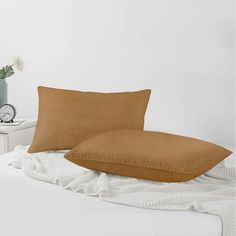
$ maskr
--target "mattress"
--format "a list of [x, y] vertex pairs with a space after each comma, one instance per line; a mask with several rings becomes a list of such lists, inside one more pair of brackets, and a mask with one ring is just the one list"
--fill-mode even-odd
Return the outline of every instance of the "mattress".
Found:
[[189, 211], [178, 211], [156, 210], [144, 209], [132, 207], [106, 202], [94, 197], [90, 197], [82, 194], [62, 189], [55, 185], [34, 180], [22, 174], [21, 170], [15, 169], [7, 165], [11, 154], [0, 157], [0, 236], [95, 236], [116, 236], [124, 235], [147, 236], [220, 236], [222, 231], [222, 224], [219, 216]]

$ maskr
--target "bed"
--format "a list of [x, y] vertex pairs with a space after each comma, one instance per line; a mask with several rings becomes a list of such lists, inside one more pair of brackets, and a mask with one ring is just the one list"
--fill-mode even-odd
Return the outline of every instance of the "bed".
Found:
[[117, 235], [155, 236], [159, 235], [164, 236], [218, 236], [222, 235], [222, 224], [220, 216], [188, 211], [154, 210], [138, 208], [102, 201], [98, 198], [62, 189], [55, 185], [35, 180], [24, 175], [21, 170], [8, 166], [12, 153], [4, 154], [0, 159], [0, 185], [1, 191], [0, 200], [0, 220], [1, 224], [0, 231], [0, 236], [79, 236], [90, 236], [95, 235], [100, 236]]

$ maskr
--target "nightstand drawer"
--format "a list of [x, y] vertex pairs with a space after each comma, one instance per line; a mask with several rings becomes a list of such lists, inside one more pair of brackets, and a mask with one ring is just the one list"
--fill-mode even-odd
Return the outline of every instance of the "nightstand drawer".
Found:
[[13, 132], [8, 134], [8, 143], [9, 141], [8, 150], [9, 152], [13, 150], [14, 150], [15, 146], [20, 145], [28, 145], [32, 143], [34, 133], [35, 129], [35, 127], [31, 127], [23, 130]]
[[2, 126], [0, 126], [1, 130], [0, 131], [0, 154], [3, 154], [14, 150], [15, 146], [20, 145], [24, 146], [26, 145], [30, 145], [32, 142], [35, 130], [36, 124], [36, 120], [30, 119], [25, 119], [18, 125], [11, 124], [7, 125], [5, 124]]
[[0, 155], [5, 153], [8, 152], [8, 134], [0, 134]]

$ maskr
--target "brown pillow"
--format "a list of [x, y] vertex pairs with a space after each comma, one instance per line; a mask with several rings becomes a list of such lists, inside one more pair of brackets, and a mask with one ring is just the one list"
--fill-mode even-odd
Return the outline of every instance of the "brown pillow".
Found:
[[74, 163], [87, 168], [112, 174], [165, 182], [178, 182], [190, 180], [202, 174], [230, 155], [231, 151], [219, 146], [203, 141], [192, 138], [165, 133], [144, 131], [128, 130], [116, 130], [102, 134], [85, 141], [77, 146], [65, 155], [66, 159]]
[[82, 92], [78, 91], [66, 90], [42, 87], [38, 87], [39, 101], [39, 108], [38, 121], [33, 142], [28, 151], [31, 153], [49, 150], [67, 149], [71, 149], [79, 143], [89, 138], [104, 132], [116, 129], [132, 129], [143, 130], [144, 122], [144, 117], [149, 99], [151, 90], [143, 90], [135, 92], [111, 93]]

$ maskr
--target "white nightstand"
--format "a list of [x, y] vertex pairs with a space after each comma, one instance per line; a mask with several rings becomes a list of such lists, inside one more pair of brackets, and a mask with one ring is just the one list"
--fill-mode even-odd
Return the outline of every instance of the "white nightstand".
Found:
[[24, 120], [23, 122], [18, 125], [14, 125], [0, 124], [0, 154], [4, 154], [4, 153], [12, 151], [15, 147], [17, 145], [29, 145], [32, 141], [35, 129], [36, 124], [36, 120], [27, 118], [28, 119], [21, 118], [17, 118], [16, 121], [20, 120]]

